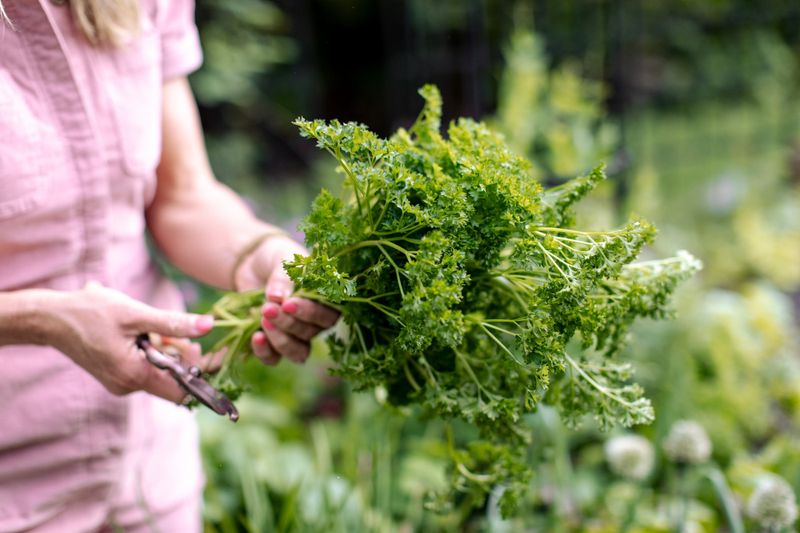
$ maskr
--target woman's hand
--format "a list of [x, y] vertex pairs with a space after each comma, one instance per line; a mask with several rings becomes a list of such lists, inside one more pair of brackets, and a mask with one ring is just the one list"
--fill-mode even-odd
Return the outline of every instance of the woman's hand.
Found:
[[[186, 393], [167, 372], [152, 366], [135, 344], [136, 335], [147, 332], [178, 338], [202, 336], [213, 328], [213, 317], [158, 309], [133, 299], [118, 291], [90, 283], [83, 290], [65, 293], [53, 292], [41, 306], [45, 310], [44, 341], [61, 351], [96, 378], [111, 393], [119, 395], [142, 390], [177, 403], [183, 400]], [[203, 367], [198, 344], [165, 339], [165, 342], [178, 349], [188, 363]]]
[[275, 236], [265, 240], [242, 264], [235, 275], [237, 289], [244, 290], [264, 287], [267, 302], [262, 308], [262, 330], [253, 335], [251, 343], [254, 352], [265, 364], [276, 365], [283, 356], [297, 363], [305, 362], [310, 352], [310, 340], [322, 330], [332, 327], [338, 319], [338, 312], [324, 305], [302, 298], [292, 297], [293, 283], [283, 268], [283, 261], [292, 259], [295, 254], [305, 255], [307, 250], [287, 236]]

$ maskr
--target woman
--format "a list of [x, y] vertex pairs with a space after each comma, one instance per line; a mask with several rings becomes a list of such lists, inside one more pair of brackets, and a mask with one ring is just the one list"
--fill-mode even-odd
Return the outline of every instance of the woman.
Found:
[[[132, 342], [138, 333], [149, 332], [177, 338], [198, 337], [213, 328], [213, 317], [183, 313], [179, 291], [156, 270], [145, 247], [145, 228], [169, 260], [186, 273], [202, 281], [226, 289], [266, 288], [263, 329], [252, 337], [255, 354], [272, 365], [284, 356], [301, 363], [308, 355], [310, 338], [337, 320], [333, 310], [291, 296], [292, 285], [280, 263], [303, 248], [253, 216], [238, 197], [215, 179], [206, 157], [196, 106], [186, 78], [202, 61], [190, 0], [81, 0], [0, 0], [0, 149], [0, 406], [0, 531], [199, 531], [202, 484], [195, 423], [189, 411], [178, 406], [185, 394], [168, 375], [148, 364]], [[189, 360], [200, 362], [197, 345], [177, 342]]]

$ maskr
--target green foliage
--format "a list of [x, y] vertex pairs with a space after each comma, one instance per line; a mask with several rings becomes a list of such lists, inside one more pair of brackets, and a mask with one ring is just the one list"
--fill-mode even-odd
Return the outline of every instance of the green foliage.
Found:
[[189, 77], [199, 106], [209, 159], [219, 178], [259, 206], [259, 214], [274, 220], [282, 212], [271, 203], [275, 187], [282, 185], [274, 180], [275, 171], [269, 173], [273, 183], [269, 195], [264, 192], [265, 168], [276, 168], [278, 162], [296, 164], [291, 145], [287, 146], [279, 139], [292, 137], [290, 121], [296, 114], [292, 107], [306, 108], [305, 97], [301, 76], [293, 76], [291, 89], [286, 88], [286, 71], [299, 60], [301, 44], [292, 28], [293, 21], [276, 3], [268, 0], [243, 0], [235, 2], [211, 0], [197, 3], [196, 16], [204, 58], [203, 66]]
[[605, 91], [602, 83], [583, 78], [574, 63], [566, 61], [556, 69], [550, 70], [541, 39], [532, 32], [520, 29], [512, 33], [505, 51], [506, 66], [500, 81], [495, 125], [506, 137], [510, 146], [517, 152], [528, 156], [534, 164], [534, 170], [537, 177], [563, 180], [587, 170], [598, 161], [609, 157], [616, 146], [618, 135], [611, 123], [606, 121], [604, 106]]
[[260, 97], [260, 83], [265, 74], [277, 66], [291, 61], [297, 53], [294, 41], [286, 35], [287, 20], [285, 16], [273, 3], [262, 0], [244, 0], [233, 3], [214, 0], [203, 3], [200, 10], [202, 31], [201, 36], [206, 65], [192, 77], [192, 83], [198, 99], [204, 105], [230, 104], [237, 107], [249, 107]]
[[[441, 99], [435, 87], [425, 86], [420, 92], [427, 103], [414, 125], [385, 141], [360, 124], [297, 120], [301, 133], [336, 158], [346, 183], [343, 199], [323, 190], [302, 226], [310, 254], [285, 264], [301, 296], [326, 302], [341, 310], [345, 332], [328, 338], [336, 372], [357, 389], [385, 388], [390, 404], [419, 406], [424, 417], [465, 422], [477, 430], [469, 442], [452, 442], [453, 488], [479, 506], [493, 486], [506, 486], [500, 504], [504, 514], [511, 511], [532, 472], [525, 460], [525, 446], [531, 437], [522, 415], [535, 411], [542, 401], [559, 407], [568, 422], [575, 424], [585, 415], [593, 416], [602, 428], [650, 422], [654, 414], [640, 387], [630, 382], [631, 368], [611, 358], [623, 346], [629, 326], [636, 316], [661, 317], [667, 313], [668, 296], [679, 282], [700, 267], [688, 253], [663, 261], [633, 263], [642, 247], [654, 237], [654, 227], [637, 219], [614, 231], [587, 231], [571, 228], [573, 205], [605, 177], [599, 167], [583, 178], [546, 191], [531, 177], [529, 162], [511, 152], [501, 137], [481, 123], [462, 118], [449, 126], [447, 139], [440, 133]], [[233, 363], [250, 350], [244, 341], [258, 325], [244, 296], [230, 295], [213, 308], [224, 325], [234, 329], [220, 344], [230, 347], [227, 365], [215, 379], [222, 384], [232, 377]], [[581, 346], [569, 345], [575, 337]]]
[[207, 532], [274, 531], [313, 532], [392, 532], [409, 522], [422, 531], [449, 531], [456, 527], [455, 515], [439, 515], [425, 509], [426, 492], [444, 489], [447, 483], [445, 470], [447, 455], [439, 423], [423, 423], [380, 404], [373, 395], [352, 394], [342, 382], [326, 374], [331, 361], [325, 357], [326, 344], [317, 338], [312, 344], [312, 356], [304, 365], [284, 364], [268, 368], [253, 359], [239, 368], [242, 382], [248, 385], [249, 393], [236, 402], [242, 416], [236, 426], [206, 410], [199, 410], [205, 471], [207, 479], [204, 512]]

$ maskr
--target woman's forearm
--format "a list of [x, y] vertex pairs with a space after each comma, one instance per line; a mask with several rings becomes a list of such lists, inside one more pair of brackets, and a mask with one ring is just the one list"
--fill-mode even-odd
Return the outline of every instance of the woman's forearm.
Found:
[[16, 291], [0, 292], [0, 346], [26, 344], [35, 344], [42, 345], [49, 344], [51, 321], [49, 313], [61, 298], [57, 292], [44, 289], [29, 289]]
[[155, 204], [148, 214], [148, 225], [155, 240], [170, 262], [187, 274], [207, 284], [226, 289], [232, 289], [231, 280], [233, 267], [239, 253], [257, 236], [276, 229], [256, 218], [242, 200], [226, 186], [215, 181], [198, 180], [193, 188], [186, 190], [160, 205]]
[[181, 78], [165, 83], [163, 90], [162, 136], [162, 154], [157, 173], [157, 186], [155, 199], [147, 211], [148, 226], [157, 244], [173, 264], [191, 276], [211, 285], [231, 290], [232, 270], [240, 251], [257, 236], [271, 230], [270, 226], [256, 219], [244, 202], [230, 189], [215, 179], [206, 154], [197, 107], [187, 80]]
[[[187, 394], [169, 374], [156, 368], [135, 347], [135, 339], [142, 333], [152, 333], [175, 338], [196, 337], [206, 334], [213, 326], [213, 318], [209, 317], [154, 308], [115, 290], [91, 282], [82, 289], [73, 291], [57, 291], [40, 289], [0, 292], [0, 345], [41, 345], [52, 346], [94, 377], [113, 394], [126, 394], [140, 389], [175, 402], [180, 402]], [[195, 365], [201, 365], [199, 346], [196, 351], [191, 349], [182, 350], [182, 356]]]

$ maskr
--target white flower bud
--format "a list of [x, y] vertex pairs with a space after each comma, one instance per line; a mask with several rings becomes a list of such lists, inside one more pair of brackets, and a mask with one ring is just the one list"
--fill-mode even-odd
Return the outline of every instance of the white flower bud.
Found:
[[608, 465], [612, 472], [619, 476], [638, 481], [645, 479], [653, 468], [653, 463], [655, 459], [655, 454], [649, 440], [639, 435], [628, 434], [608, 439], [603, 447]]
[[794, 492], [791, 486], [782, 478], [775, 476], [764, 482], [760, 483], [748, 501], [748, 514], [760, 528], [770, 531], [777, 531], [790, 526], [795, 522], [798, 516], [798, 509]]
[[378, 404], [383, 405], [385, 404], [388, 398], [388, 391], [384, 386], [380, 385], [375, 387], [374, 392], [375, 398]]
[[682, 420], [674, 423], [663, 443], [663, 448], [667, 458], [676, 463], [691, 464], [697, 464], [705, 462], [710, 458], [712, 449], [711, 441], [703, 427], [695, 421], [687, 420]]

